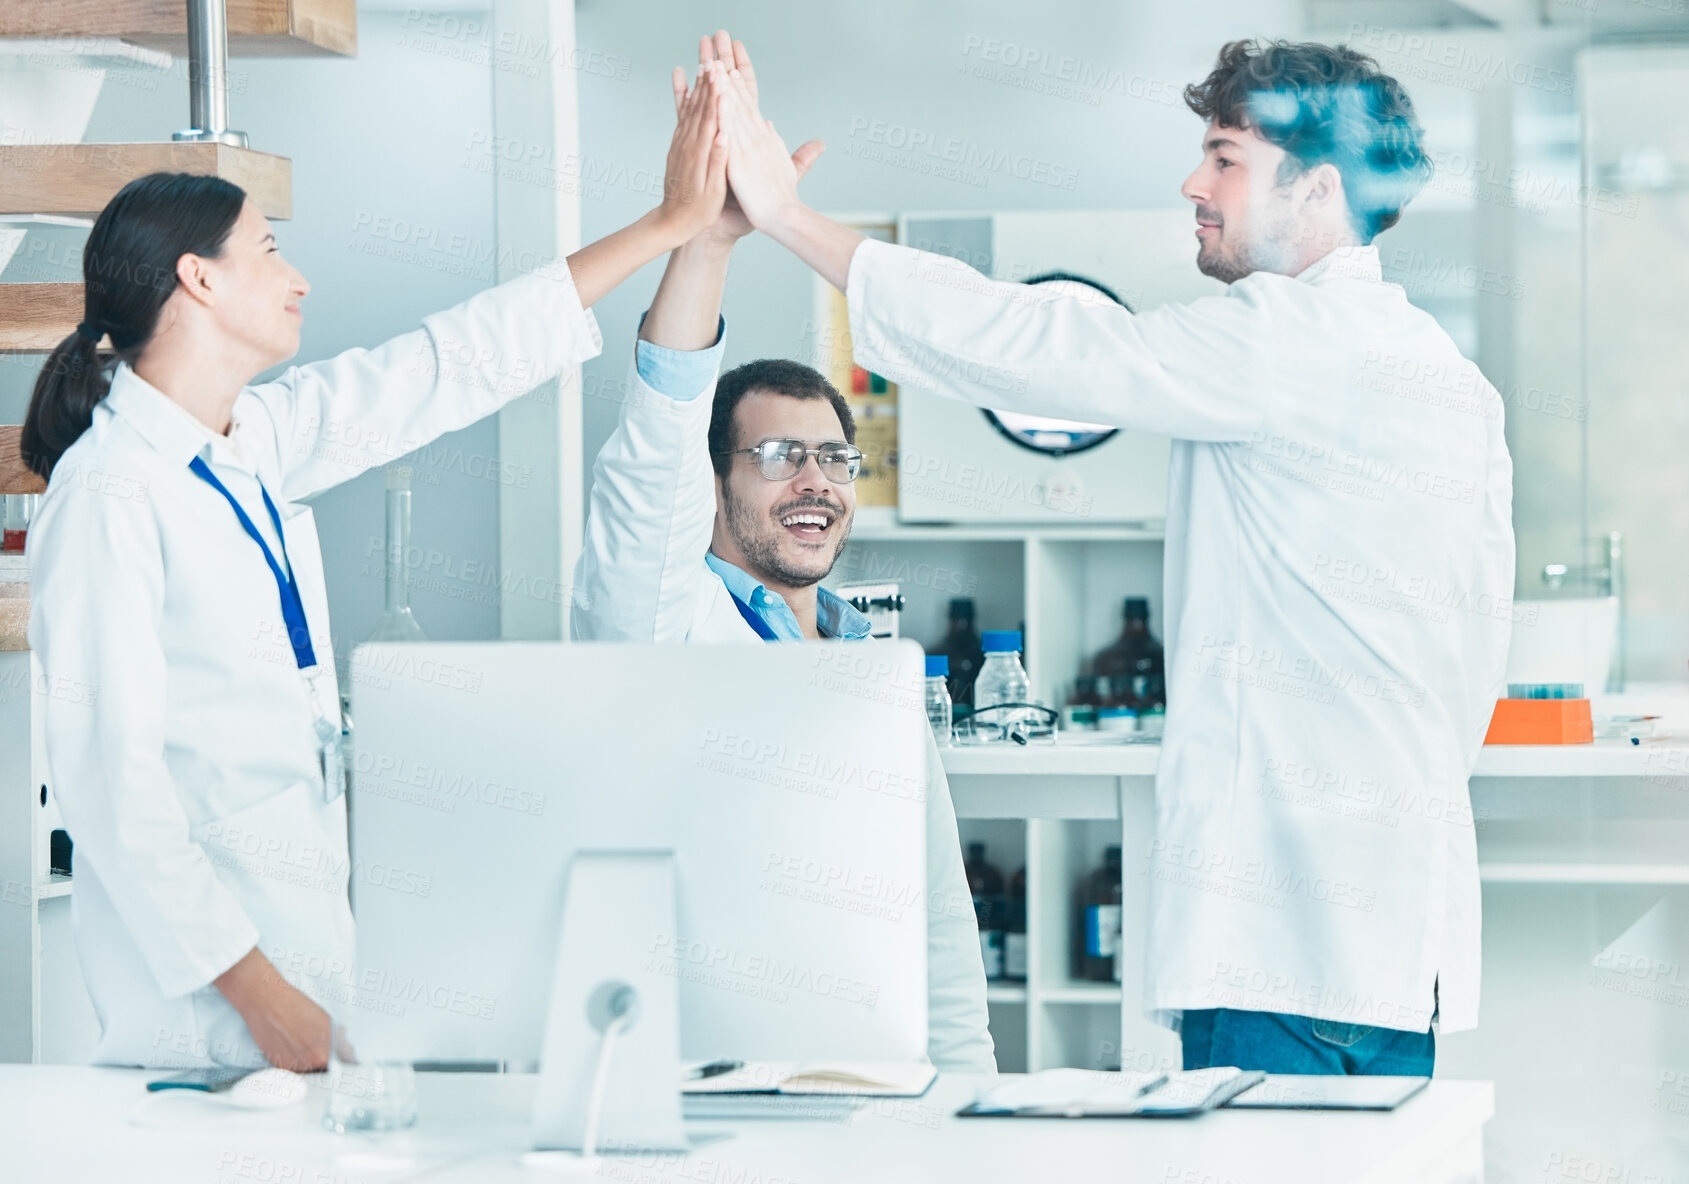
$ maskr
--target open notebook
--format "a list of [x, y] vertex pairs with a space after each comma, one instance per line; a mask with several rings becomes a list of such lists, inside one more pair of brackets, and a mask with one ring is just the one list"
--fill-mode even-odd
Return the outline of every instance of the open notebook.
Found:
[[795, 1096], [829, 1095], [863, 1097], [916, 1097], [925, 1093], [936, 1077], [936, 1068], [926, 1063], [882, 1062], [848, 1062], [801, 1064], [794, 1062], [748, 1062], [737, 1069], [701, 1079], [683, 1079], [682, 1090], [685, 1095], [752, 1094]]
[[1135, 1117], [1183, 1117], [1212, 1109], [1261, 1081], [1265, 1074], [1233, 1068], [1214, 1068], [1174, 1073], [1093, 1071], [1068, 1068], [1007, 1078], [983, 1091], [974, 1102], [957, 1113], [961, 1117], [1040, 1117], [1044, 1118]]

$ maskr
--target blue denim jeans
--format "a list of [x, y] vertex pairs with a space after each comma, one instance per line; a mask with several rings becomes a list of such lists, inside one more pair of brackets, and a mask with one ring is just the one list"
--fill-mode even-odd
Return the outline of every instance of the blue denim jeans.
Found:
[[1219, 1065], [1284, 1074], [1431, 1076], [1434, 1065], [1435, 1034], [1343, 1023], [1284, 1014], [1227, 1009], [1184, 1010], [1182, 1024], [1183, 1068], [1189, 1070]]

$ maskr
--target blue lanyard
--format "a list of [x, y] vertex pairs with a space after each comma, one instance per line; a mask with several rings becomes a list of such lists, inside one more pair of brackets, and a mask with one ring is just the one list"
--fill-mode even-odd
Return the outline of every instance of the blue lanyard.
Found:
[[730, 589], [728, 589], [730, 597], [744, 620], [765, 641], [775, 641], [779, 640], [770, 626]]
[[288, 564], [285, 571], [277, 562], [266, 542], [238, 501], [211, 471], [203, 458], [196, 456], [190, 463], [190, 470], [213, 487], [227, 500], [245, 531], [259, 546], [277, 582], [283, 617], [298, 666], [302, 671], [317, 666], [299, 588], [285, 549], [285, 536], [278, 510], [260, 481], [260, 491], [281, 545], [283, 563]]

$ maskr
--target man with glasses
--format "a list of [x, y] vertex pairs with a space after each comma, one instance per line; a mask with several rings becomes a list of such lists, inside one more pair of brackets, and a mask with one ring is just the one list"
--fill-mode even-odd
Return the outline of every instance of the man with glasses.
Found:
[[[784, 360], [758, 360], [721, 375], [712, 399], [707, 392], [723, 343], [688, 354], [666, 349], [644, 335], [617, 429], [596, 459], [583, 556], [576, 568], [571, 627], [575, 639], [707, 643], [869, 638], [870, 621], [821, 585], [847, 540], [855, 507], [854, 481], [862, 462], [848, 405], [827, 379], [807, 366]], [[944, 1072], [992, 1072], [996, 1068], [986, 1022], [984, 973], [947, 782], [935, 749], [930, 752], [927, 799], [929, 1059]], [[665, 395], [682, 365], [699, 367], [688, 384], [700, 393], [689, 399]], [[642, 332], [648, 335], [665, 299], [661, 290]], [[654, 388], [660, 365], [668, 367], [669, 383]]]
[[[855, 507], [854, 481], [860, 468], [853, 418], [843, 397], [819, 372], [793, 361], [762, 359], [717, 376], [725, 332], [719, 312], [730, 250], [751, 227], [732, 201], [719, 224], [673, 253], [642, 327], [616, 430], [597, 455], [583, 551], [574, 575], [570, 632], [576, 640], [716, 643], [869, 638], [869, 620], [821, 586], [848, 538]], [[995, 1072], [993, 1046], [988, 1030], [983, 965], [948, 786], [935, 746], [930, 748], [926, 801], [929, 1012], [928, 1056], [942, 1072]], [[749, 59], [723, 37], [703, 50], [749, 72]], [[806, 144], [792, 157], [800, 172], [820, 149]]]
[[862, 639], [871, 633], [868, 619], [818, 583], [829, 573], [847, 539], [855, 506], [854, 483], [863, 454], [854, 447], [855, 425], [846, 401], [824, 377], [807, 366], [785, 360], [760, 360], [731, 370], [718, 381], [707, 441], [717, 483], [718, 508], [706, 565], [719, 577], [744, 625], [766, 640]]
[[[657, 392], [709, 386], [722, 348], [721, 338], [708, 350], [679, 353], [642, 336], [618, 427], [596, 460], [584, 551], [576, 570], [571, 628], [582, 640], [696, 641], [866, 639], [872, 631], [867, 618], [821, 585], [847, 541], [855, 507], [854, 482], [861, 465], [852, 412], [832, 384], [808, 366], [785, 360], [757, 360], [721, 375], [712, 398], [678, 398]], [[673, 373], [685, 366], [697, 367], [688, 381], [654, 383], [656, 357]], [[646, 325], [655, 320], [665, 296], [660, 292]]]

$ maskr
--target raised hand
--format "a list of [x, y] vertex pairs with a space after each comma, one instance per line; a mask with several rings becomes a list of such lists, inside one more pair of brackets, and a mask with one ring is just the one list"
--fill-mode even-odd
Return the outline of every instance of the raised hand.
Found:
[[757, 84], [749, 55], [743, 43], [732, 39], [724, 29], [712, 36], [700, 36], [699, 55], [700, 70], [707, 68], [711, 62], [719, 61], [726, 71], [738, 70], [747, 82], [753, 105], [758, 101]]
[[720, 126], [718, 112], [723, 68], [716, 63], [701, 71], [697, 84], [682, 95], [683, 77], [677, 87], [677, 123], [667, 158], [662, 202], [655, 214], [659, 222], [676, 243], [683, 242], [714, 224], [721, 216], [727, 194], [726, 166], [728, 155], [727, 141]]
[[[713, 36], [700, 37], [699, 66], [701, 74], [719, 61], [723, 70], [734, 72], [740, 80], [755, 118], [760, 121], [758, 86], [750, 56], [743, 43], [732, 39], [723, 29]], [[733, 240], [750, 233], [753, 227], [730, 186], [722, 214], [709, 232], [723, 239]], [[825, 149], [821, 141], [809, 141], [800, 146], [790, 157], [797, 179], [801, 179]], [[677, 66], [673, 76], [677, 113], [686, 94], [685, 72]]]
[[762, 119], [755, 102], [754, 83], [736, 68], [722, 77], [721, 122], [732, 145], [727, 177], [740, 209], [753, 228], [767, 230], [783, 215], [802, 206], [797, 194], [800, 157], [804, 171], [823, 150], [819, 141], [805, 144], [798, 154], [790, 154], [771, 122]]

